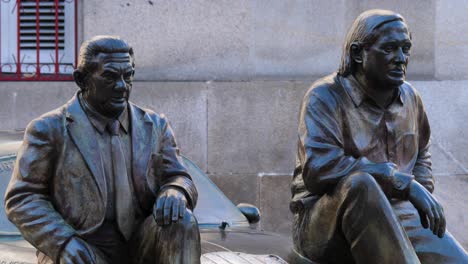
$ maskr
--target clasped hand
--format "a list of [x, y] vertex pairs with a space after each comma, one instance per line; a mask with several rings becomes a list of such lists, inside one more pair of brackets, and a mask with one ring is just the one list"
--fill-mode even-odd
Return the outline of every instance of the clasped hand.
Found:
[[96, 264], [96, 258], [93, 251], [85, 241], [78, 237], [73, 236], [68, 242], [62, 251], [59, 258], [59, 264]]
[[[429, 228], [434, 234], [441, 238], [442, 238], [445, 232], [446, 224], [443, 208], [439, 203], [432, 195], [429, 191], [416, 181], [412, 179], [410, 186], [408, 199], [418, 211], [421, 221], [422, 226], [425, 228]], [[394, 181], [395, 176], [395, 172], [397, 172], [398, 168], [396, 164], [389, 162], [382, 163], [369, 164], [363, 167], [362, 171], [366, 172], [372, 175], [379, 183], [388, 184]]]
[[167, 187], [162, 190], [158, 195], [155, 205], [153, 209], [153, 215], [155, 219], [157, 224], [161, 226], [171, 224], [171, 222], [176, 222], [180, 219], [183, 218], [185, 213], [187, 202], [184, 192], [176, 187]]
[[444, 212], [442, 207], [436, 199], [432, 195], [429, 191], [416, 181], [412, 180], [410, 187], [409, 196], [409, 200], [414, 206], [417, 209], [420, 216], [422, 226], [425, 228], [429, 228], [434, 234], [441, 238], [444, 236], [446, 226], [446, 222]]

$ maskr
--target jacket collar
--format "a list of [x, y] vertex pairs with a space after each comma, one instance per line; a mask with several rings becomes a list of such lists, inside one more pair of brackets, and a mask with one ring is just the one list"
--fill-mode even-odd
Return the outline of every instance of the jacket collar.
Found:
[[[101, 156], [97, 146], [96, 130], [88, 118], [78, 99], [80, 92], [78, 92], [73, 97], [66, 105], [66, 115], [67, 129], [72, 140], [81, 153], [83, 158], [94, 177], [99, 190], [101, 198], [106, 202], [107, 196], [106, 181], [103, 169]], [[132, 177], [136, 186], [140, 190], [145, 187], [143, 181], [137, 180], [145, 177], [148, 170], [150, 156], [155, 139], [153, 133], [153, 122], [150, 116], [143, 110], [129, 102], [129, 117], [132, 142]]]
[[66, 113], [67, 125], [67, 129], [72, 140], [80, 152], [88, 167], [93, 175], [100, 192], [100, 195], [103, 201], [107, 201], [107, 192], [101, 157], [100, 153], [96, 147], [98, 144], [95, 130], [89, 120], [80, 104], [78, 97], [80, 92], [78, 92], [67, 104]]
[[[355, 78], [352, 74], [349, 75], [345, 77], [339, 76], [338, 77], [342, 85], [348, 94], [351, 98], [356, 107], [359, 107], [366, 100], [373, 100], [365, 91], [363, 87], [361, 85]], [[396, 101], [402, 104], [404, 104], [404, 102], [401, 90], [401, 86], [400, 86], [398, 91], [398, 95], [393, 103]]]

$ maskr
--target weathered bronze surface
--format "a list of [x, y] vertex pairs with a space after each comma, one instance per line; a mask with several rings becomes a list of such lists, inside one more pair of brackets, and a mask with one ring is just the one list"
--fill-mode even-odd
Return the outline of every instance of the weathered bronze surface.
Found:
[[403, 16], [390, 11], [380, 10], [370, 10], [363, 13], [355, 20], [346, 37], [341, 64], [338, 72], [316, 81], [305, 95], [300, 109], [298, 150], [292, 188], [291, 210], [294, 214], [293, 240], [298, 251], [312, 260], [325, 263], [468, 263], [467, 253], [447, 231], [443, 208], [432, 194], [434, 187], [431, 165], [429, 124], [419, 93], [405, 80], [407, 66], [412, 47], [411, 35]]
[[197, 191], [183, 163], [171, 128], [166, 117], [135, 105], [128, 101], [132, 86], [134, 71], [134, 50], [122, 39], [109, 36], [98, 36], [83, 44], [80, 51], [79, 64], [74, 73], [75, 80], [80, 89], [74, 97], [64, 105], [32, 121], [26, 129], [23, 144], [19, 151], [13, 174], [5, 195], [5, 206], [8, 217], [18, 228], [25, 239], [38, 249], [38, 263], [200, 263], [200, 240], [197, 222], [192, 213], [197, 201]]

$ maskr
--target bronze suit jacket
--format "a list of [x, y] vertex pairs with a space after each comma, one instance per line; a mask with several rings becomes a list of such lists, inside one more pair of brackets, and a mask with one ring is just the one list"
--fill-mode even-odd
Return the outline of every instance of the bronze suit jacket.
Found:
[[[68, 103], [32, 121], [26, 129], [23, 144], [19, 151], [12, 177], [5, 195], [5, 206], [8, 217], [19, 229], [26, 240], [53, 260], [57, 260], [62, 248], [72, 236], [88, 234], [99, 228], [105, 218], [107, 193], [103, 168], [93, 128], [75, 95]], [[197, 200], [197, 191], [180, 157], [172, 130], [164, 116], [129, 103], [132, 141], [132, 170], [131, 181], [138, 203], [136, 207], [143, 215], [149, 215], [155, 202], [156, 195], [160, 188], [167, 186], [177, 186], [185, 191], [189, 208], [194, 208]]]

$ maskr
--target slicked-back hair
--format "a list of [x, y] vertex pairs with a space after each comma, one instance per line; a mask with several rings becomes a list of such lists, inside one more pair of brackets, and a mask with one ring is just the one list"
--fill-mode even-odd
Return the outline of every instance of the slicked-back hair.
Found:
[[395, 21], [402, 21], [406, 26], [406, 22], [400, 14], [388, 10], [375, 9], [362, 12], [354, 21], [347, 33], [343, 49], [340, 66], [337, 73], [342, 76], [346, 76], [355, 72], [355, 63], [351, 56], [351, 48], [353, 44], [357, 44], [358, 48], [360, 49], [371, 46], [377, 40], [378, 36], [376, 32], [379, 28], [388, 23]]
[[100, 53], [123, 53], [127, 52], [130, 54], [132, 66], [135, 67], [133, 48], [124, 40], [117, 36], [99, 35], [101, 36], [96, 36], [85, 42], [81, 45], [78, 60], [77, 69], [82, 72], [86, 74], [93, 72], [96, 68], [97, 64], [95, 60], [96, 56]]

